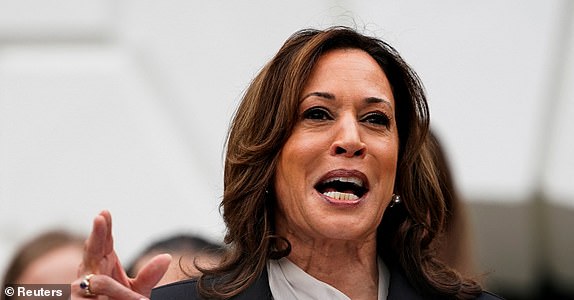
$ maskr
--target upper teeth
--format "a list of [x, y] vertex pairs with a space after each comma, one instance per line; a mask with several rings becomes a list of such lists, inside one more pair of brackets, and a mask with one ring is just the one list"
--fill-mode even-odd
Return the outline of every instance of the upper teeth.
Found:
[[362, 187], [363, 185], [363, 181], [360, 179], [356, 177], [332, 177], [334, 178], [330, 178], [324, 181], [324, 183], [327, 183], [335, 181], [345, 182], [352, 183], [358, 186]]

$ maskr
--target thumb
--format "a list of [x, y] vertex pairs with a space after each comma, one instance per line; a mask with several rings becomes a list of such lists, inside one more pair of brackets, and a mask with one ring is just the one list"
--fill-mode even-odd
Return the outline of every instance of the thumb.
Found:
[[172, 259], [171, 255], [167, 254], [161, 254], [152, 258], [139, 272], [132, 282], [132, 286], [134, 290], [147, 297], [149, 297], [151, 293], [151, 289], [160, 281], [168, 269]]

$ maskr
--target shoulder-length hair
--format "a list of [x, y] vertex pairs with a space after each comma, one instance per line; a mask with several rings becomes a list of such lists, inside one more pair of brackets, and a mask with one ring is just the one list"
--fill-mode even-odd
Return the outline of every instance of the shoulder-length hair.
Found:
[[[381, 40], [363, 35], [350, 28], [334, 27], [324, 30], [305, 29], [297, 32], [287, 40], [272, 60], [264, 66], [248, 87], [233, 119], [228, 136], [224, 175], [224, 193], [221, 205], [227, 230], [225, 241], [231, 248], [219, 267], [212, 269], [203, 269], [204, 275], [199, 282], [199, 291], [206, 298], [228, 298], [238, 294], [254, 282], [263, 271], [268, 260], [286, 256], [290, 250], [289, 242], [274, 233], [274, 220], [275, 198], [272, 184], [280, 151], [290, 135], [298, 119], [298, 109], [302, 91], [318, 58], [329, 50], [350, 48], [363, 50], [375, 59], [385, 73], [391, 85], [396, 107], [396, 116], [399, 138], [399, 158], [395, 184], [395, 193], [400, 194], [404, 203], [397, 208], [387, 209], [377, 233], [378, 252], [387, 264], [397, 264], [405, 273], [411, 284], [423, 294], [462, 297], [479, 293], [481, 289], [478, 284], [464, 280], [456, 273], [435, 260], [429, 245], [437, 232], [441, 229], [444, 217], [444, 203], [437, 178], [425, 142], [429, 124], [429, 112], [423, 87], [416, 73], [405, 63], [396, 50]], [[214, 277], [218, 280], [208, 281], [204, 279]]]

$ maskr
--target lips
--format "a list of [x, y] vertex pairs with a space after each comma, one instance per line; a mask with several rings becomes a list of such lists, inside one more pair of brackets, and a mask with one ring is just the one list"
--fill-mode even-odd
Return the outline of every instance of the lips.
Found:
[[329, 202], [340, 203], [357, 203], [368, 191], [368, 181], [366, 176], [361, 172], [354, 170], [348, 170], [340, 169], [331, 171], [324, 175], [315, 186], [315, 189], [326, 198]]

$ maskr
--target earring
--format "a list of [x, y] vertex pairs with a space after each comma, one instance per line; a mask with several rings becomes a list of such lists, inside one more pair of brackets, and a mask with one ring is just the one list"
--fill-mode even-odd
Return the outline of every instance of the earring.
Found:
[[402, 201], [400, 196], [395, 194], [393, 194], [390, 205], [389, 207], [392, 208], [396, 205], [401, 203]]

